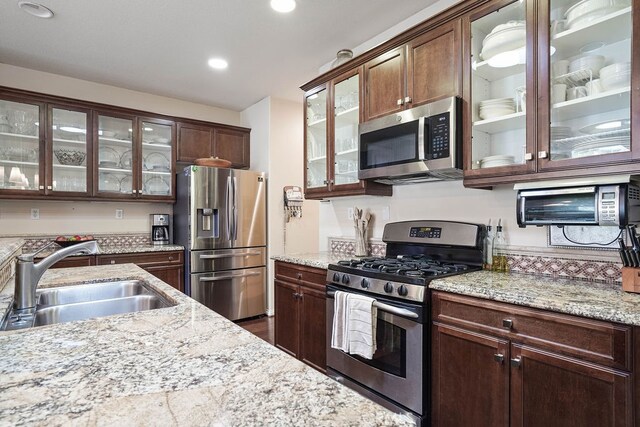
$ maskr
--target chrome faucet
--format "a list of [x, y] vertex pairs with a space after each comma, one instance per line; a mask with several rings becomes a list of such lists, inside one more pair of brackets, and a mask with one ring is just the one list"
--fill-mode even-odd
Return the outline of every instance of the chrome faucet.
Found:
[[46, 257], [36, 264], [34, 264], [34, 259], [37, 254], [52, 244], [50, 243], [34, 253], [19, 255], [16, 260], [15, 287], [13, 305], [13, 310], [25, 310], [34, 309], [36, 305], [36, 290], [38, 283], [45, 271], [58, 261], [71, 255], [80, 253], [87, 254], [97, 254], [99, 247], [95, 241], [89, 241], [64, 248], [57, 251]]

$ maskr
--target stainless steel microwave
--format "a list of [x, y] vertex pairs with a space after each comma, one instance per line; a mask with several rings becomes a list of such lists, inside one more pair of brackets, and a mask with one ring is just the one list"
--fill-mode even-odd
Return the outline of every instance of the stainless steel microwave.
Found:
[[517, 222], [520, 227], [524, 227], [528, 225], [591, 225], [623, 227], [627, 225], [640, 222], [640, 187], [630, 183], [610, 185], [595, 185], [560, 188], [551, 188], [528, 190], [519, 190], [517, 196]]
[[384, 117], [360, 124], [359, 129], [359, 179], [369, 179], [388, 184], [393, 184], [462, 178], [462, 151], [460, 99], [456, 97], [450, 97]]

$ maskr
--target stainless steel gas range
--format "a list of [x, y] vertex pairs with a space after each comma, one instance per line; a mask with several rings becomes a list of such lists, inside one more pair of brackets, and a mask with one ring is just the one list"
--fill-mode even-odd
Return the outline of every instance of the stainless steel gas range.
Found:
[[[428, 284], [430, 280], [482, 269], [482, 242], [485, 232], [484, 225], [445, 221], [406, 221], [386, 224], [382, 239], [387, 245], [386, 258], [361, 258], [342, 261], [328, 266], [327, 281], [327, 371], [330, 376], [394, 411], [408, 415], [420, 425], [427, 425], [429, 417], [429, 320], [429, 301]], [[334, 308], [334, 295], [336, 291], [364, 294], [375, 298], [378, 314], [376, 336], [377, 349], [371, 360], [331, 348], [331, 338]]]

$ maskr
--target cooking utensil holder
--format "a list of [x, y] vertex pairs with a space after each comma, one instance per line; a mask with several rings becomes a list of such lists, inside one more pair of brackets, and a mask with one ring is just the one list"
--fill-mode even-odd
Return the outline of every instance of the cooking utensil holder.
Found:
[[368, 234], [368, 228], [360, 229], [354, 226], [355, 230], [355, 256], [362, 257], [366, 257], [368, 254], [367, 246]]
[[622, 287], [625, 292], [640, 293], [640, 268], [628, 267], [622, 267]]

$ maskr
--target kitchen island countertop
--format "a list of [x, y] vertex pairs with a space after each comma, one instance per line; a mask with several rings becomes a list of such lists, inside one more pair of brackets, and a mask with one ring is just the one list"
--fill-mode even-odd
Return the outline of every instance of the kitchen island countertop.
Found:
[[[166, 425], [280, 425], [411, 426], [412, 422], [379, 406], [265, 342], [132, 264], [48, 270], [41, 280], [41, 287], [136, 278], [144, 280], [161, 293], [178, 304], [174, 307], [17, 331], [0, 333], [0, 425], [121, 425], [125, 424]], [[2, 308], [4, 312], [8, 303], [5, 298]]]

